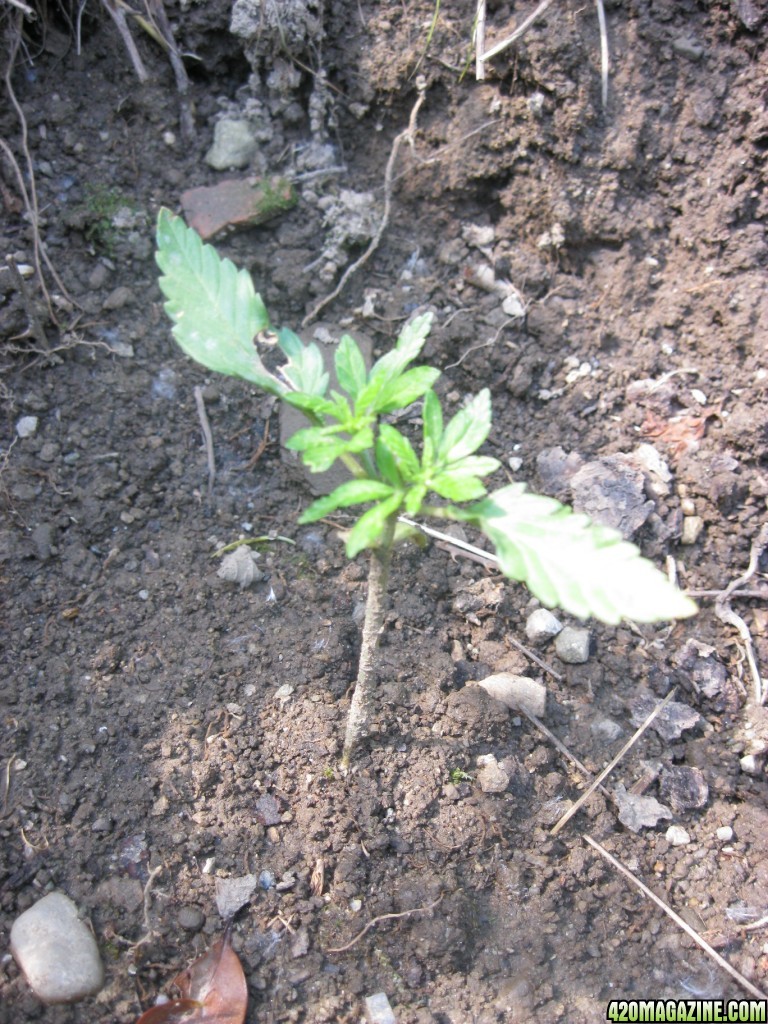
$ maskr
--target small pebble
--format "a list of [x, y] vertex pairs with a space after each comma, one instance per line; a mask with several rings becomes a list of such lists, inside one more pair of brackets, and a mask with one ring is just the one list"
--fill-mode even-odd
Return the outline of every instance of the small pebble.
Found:
[[733, 838], [734, 834], [733, 829], [729, 826], [722, 826], [717, 829], [716, 832], [717, 839], [722, 842], [730, 842]]
[[681, 846], [689, 844], [691, 840], [689, 833], [683, 827], [676, 825], [670, 825], [665, 834], [665, 837], [672, 846]]
[[559, 633], [555, 640], [555, 650], [560, 660], [568, 664], [582, 664], [587, 662], [589, 658], [590, 642], [590, 635], [589, 630], [567, 626]]
[[475, 683], [469, 684], [482, 687], [490, 696], [504, 704], [512, 710], [521, 710], [540, 718], [545, 715], [546, 707], [546, 687], [540, 681], [524, 676], [520, 676], [509, 673], [497, 673]]
[[48, 1004], [75, 1002], [98, 992], [104, 984], [104, 970], [93, 934], [79, 916], [76, 905], [63, 893], [51, 892], [18, 917], [11, 928], [10, 939], [11, 951], [36, 996]]
[[388, 999], [385, 993], [380, 992], [365, 998], [365, 1019], [368, 1024], [397, 1024], [395, 1017]]
[[206, 920], [205, 915], [199, 907], [191, 905], [187, 905], [180, 908], [177, 915], [177, 921], [180, 927], [189, 932], [197, 932], [201, 930]]
[[753, 754], [747, 754], [740, 759], [740, 766], [743, 773], [752, 776], [757, 776], [762, 772], [764, 761], [764, 757]]
[[485, 793], [500, 793], [506, 790], [510, 782], [510, 776], [498, 763], [494, 755], [482, 755], [477, 758], [477, 763], [479, 770], [477, 774], [477, 782], [481, 790]]
[[528, 640], [535, 645], [543, 645], [559, 634], [562, 630], [563, 626], [552, 612], [544, 608], [538, 608], [529, 615], [526, 622], [525, 630]]
[[692, 545], [696, 543], [703, 529], [704, 525], [702, 518], [698, 516], [684, 516], [680, 542], [684, 545]]
[[38, 417], [34, 416], [23, 416], [16, 422], [16, 432], [20, 439], [26, 438], [34, 435], [38, 426]]
[[114, 289], [103, 302], [102, 307], [105, 310], [116, 310], [122, 308], [132, 301], [134, 297], [132, 290], [126, 286], [122, 285]]

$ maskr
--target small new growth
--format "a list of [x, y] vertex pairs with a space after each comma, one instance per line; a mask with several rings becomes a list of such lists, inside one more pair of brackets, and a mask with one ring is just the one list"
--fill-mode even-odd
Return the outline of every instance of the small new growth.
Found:
[[[351, 559], [366, 549], [370, 552], [368, 591], [358, 676], [350, 707], [341, 764], [346, 772], [355, 745], [365, 726], [374, 675], [376, 646], [384, 622], [386, 594], [393, 546], [412, 529], [399, 522], [400, 515], [454, 520], [480, 529], [494, 545], [502, 573], [525, 584], [546, 607], [558, 606], [581, 618], [592, 616], [612, 624], [624, 618], [649, 623], [694, 615], [697, 606], [615, 531], [597, 524], [553, 499], [532, 494], [519, 482], [488, 493], [484, 482], [501, 464], [494, 458], [477, 453], [489, 435], [492, 422], [490, 390], [484, 389], [446, 423], [434, 385], [441, 372], [437, 368], [415, 365], [431, 326], [431, 314], [419, 315], [404, 327], [394, 346], [368, 369], [357, 343], [348, 335], [343, 335], [334, 354], [339, 391], [329, 389], [329, 376], [319, 350], [285, 327], [275, 331], [285, 363], [272, 374], [261, 361], [255, 339], [274, 328], [247, 272], [224, 260], [179, 218], [161, 209], [157, 232], [157, 262], [162, 272], [160, 282], [176, 341], [188, 355], [211, 370], [242, 378], [301, 410], [309, 423], [286, 443], [312, 472], [322, 472], [341, 460], [351, 479], [311, 504], [298, 521], [309, 524], [343, 508], [364, 507], [347, 536], [346, 553]], [[420, 400], [423, 404], [420, 450], [385, 417]]]

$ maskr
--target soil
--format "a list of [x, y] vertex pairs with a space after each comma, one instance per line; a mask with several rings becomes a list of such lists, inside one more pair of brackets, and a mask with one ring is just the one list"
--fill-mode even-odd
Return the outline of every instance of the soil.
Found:
[[[3, 620], [0, 833], [1, 1021], [133, 1022], [222, 931], [215, 883], [254, 874], [258, 881], [232, 932], [249, 984], [248, 1022], [359, 1022], [367, 996], [384, 991], [400, 1024], [602, 1021], [610, 998], [742, 997], [746, 992], [583, 839], [589, 834], [649, 885], [756, 987], [768, 990], [766, 928], [742, 929], [768, 911], [766, 722], [740, 633], [704, 594], [696, 618], [674, 625], [605, 627], [590, 622], [592, 653], [584, 665], [563, 664], [550, 646], [537, 651], [552, 675], [519, 650], [532, 599], [517, 585], [488, 588], [483, 567], [434, 546], [395, 553], [374, 720], [347, 779], [337, 769], [365, 595], [365, 558], [347, 564], [335, 523], [296, 526], [311, 491], [281, 456], [273, 407], [243, 382], [206, 375], [173, 345], [153, 262], [153, 224], [160, 205], [178, 209], [182, 190], [223, 179], [204, 162], [217, 116], [247, 109], [263, 130], [250, 171], [295, 175], [300, 202], [271, 222], [221, 239], [219, 250], [250, 270], [275, 322], [296, 327], [367, 245], [353, 230], [335, 237], [324, 218], [342, 190], [366, 194], [379, 217], [392, 140], [407, 127], [422, 74], [427, 86], [412, 145], [402, 144], [395, 167], [390, 220], [376, 251], [322, 316], [385, 350], [413, 311], [435, 311], [426, 359], [444, 371], [437, 388], [449, 411], [483, 386], [491, 387], [496, 421], [486, 450], [504, 460], [506, 475], [570, 500], [572, 469], [651, 444], [670, 472], [668, 484], [645, 472], [639, 498], [645, 514], [627, 528], [645, 553], [692, 591], [718, 592], [747, 571], [768, 497], [768, 324], [766, 15], [752, 0], [606, 1], [610, 72], [607, 106], [602, 108], [599, 25], [593, 5], [559, 2], [476, 82], [470, 45], [475, 3], [343, 1], [284, 5], [285, 25], [264, 21], [247, 39], [230, 33], [228, 3], [168, 5], [177, 40], [186, 57], [196, 136], [183, 137], [175, 78], [163, 49], [133, 26], [149, 80], [140, 84], [114, 23], [99, 9], [85, 11], [79, 48], [64, 7], [29, 25], [10, 80], [26, 119], [43, 245], [60, 281], [45, 270], [53, 316], [33, 275], [26, 300], [5, 270], [0, 313], [3, 377], [0, 567]], [[501, 670], [542, 678], [549, 693], [545, 725], [596, 775], [635, 730], [638, 697], [674, 697], [700, 716], [681, 733], [648, 730], [605, 782], [667, 803], [673, 817], [634, 831], [620, 823], [614, 802], [598, 791], [554, 838], [549, 829], [584, 788], [583, 776], [536, 726], [469, 684]], [[68, 893], [90, 919], [108, 974], [101, 994], [71, 1006], [42, 1006], [6, 951], [14, 919], [52, 887]], [[750, 636], [758, 666], [768, 665], [764, 554], [733, 605]], [[4, 250], [33, 266], [33, 235], [17, 180], [3, 157]], [[245, 589], [218, 577], [215, 551], [241, 537], [261, 537], [258, 581]], [[533, 4], [488, 3], [488, 44], [507, 35]], [[194, 392], [199, 386], [213, 433], [216, 473], [212, 492]], [[6, 103], [1, 133], [27, 174], [19, 117]], [[501, 793], [481, 784], [477, 758], [492, 754], [510, 779]], [[514, 286], [525, 315], [508, 314], [481, 268]], [[681, 767], [708, 786], [704, 799], [669, 796]], [[324, 145], [342, 174], [316, 175], [303, 156]], [[32, 307], [51, 354], [28, 332]], [[17, 436], [20, 417], [38, 418], [31, 436]]]

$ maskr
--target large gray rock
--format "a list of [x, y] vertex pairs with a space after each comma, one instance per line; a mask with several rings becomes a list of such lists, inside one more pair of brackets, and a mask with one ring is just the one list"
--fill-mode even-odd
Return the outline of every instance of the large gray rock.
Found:
[[76, 905], [64, 893], [52, 892], [19, 916], [11, 928], [10, 941], [11, 952], [36, 996], [48, 1004], [74, 1002], [99, 991], [104, 983], [104, 972], [97, 945], [91, 932], [79, 917]]

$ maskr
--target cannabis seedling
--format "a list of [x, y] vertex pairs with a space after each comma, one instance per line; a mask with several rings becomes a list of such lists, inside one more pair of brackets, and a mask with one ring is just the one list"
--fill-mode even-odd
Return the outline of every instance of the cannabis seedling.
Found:
[[[273, 330], [266, 309], [247, 272], [232, 265], [168, 210], [160, 210], [157, 232], [157, 262], [162, 272], [160, 283], [177, 342], [188, 355], [211, 370], [242, 378], [302, 411], [309, 424], [286, 442], [312, 472], [326, 471], [338, 460], [346, 466], [351, 479], [311, 504], [298, 522], [312, 523], [342, 508], [367, 505], [347, 535], [346, 552], [351, 559], [367, 548], [370, 552], [368, 591], [357, 682], [351, 701], [341, 765], [347, 771], [355, 744], [363, 730], [373, 677], [376, 646], [384, 622], [386, 593], [393, 545], [409, 528], [398, 521], [402, 514], [452, 520], [478, 527], [494, 544], [502, 573], [525, 584], [545, 606], [558, 606], [581, 618], [592, 616], [610, 624], [627, 619], [649, 622], [691, 616], [697, 607], [615, 530], [596, 524], [553, 499], [529, 493], [523, 483], [513, 483], [488, 495], [483, 480], [500, 467], [496, 458], [476, 454], [489, 435], [492, 419], [490, 390], [484, 389], [446, 423], [433, 386], [441, 372], [434, 367], [412, 365], [420, 354], [431, 325], [431, 314], [419, 315], [404, 327], [394, 347], [368, 369], [358, 345], [348, 334], [342, 337], [334, 354], [339, 391], [329, 389], [329, 375], [317, 345], [306, 344], [289, 328]], [[385, 417], [422, 400], [421, 452]], [[270, 372], [260, 359], [256, 338], [273, 337], [286, 360], [278, 370]]]

